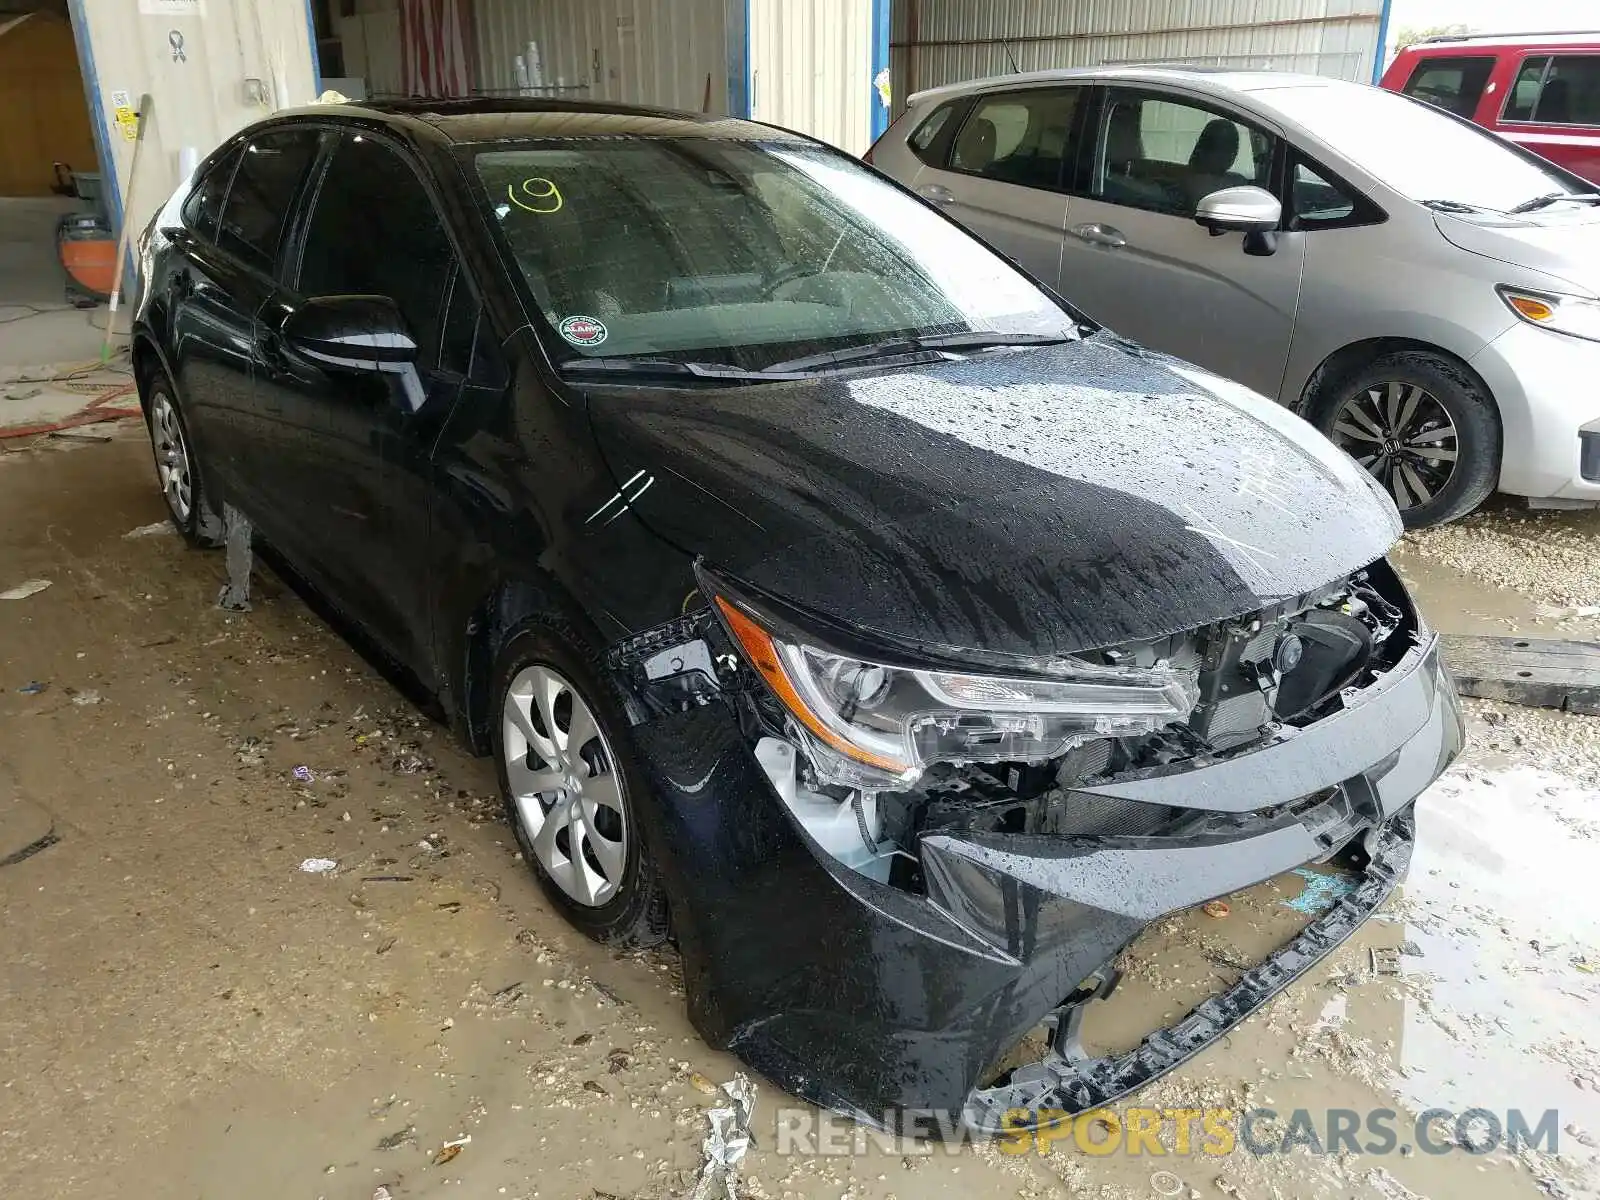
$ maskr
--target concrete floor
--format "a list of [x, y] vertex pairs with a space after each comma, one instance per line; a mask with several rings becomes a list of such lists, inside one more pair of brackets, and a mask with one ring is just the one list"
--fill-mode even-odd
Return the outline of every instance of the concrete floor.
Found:
[[[60, 841], [0, 872], [0, 1196], [371, 1200], [380, 1184], [396, 1197], [661, 1198], [687, 1195], [706, 1131], [704, 1081], [730, 1080], [738, 1064], [701, 1043], [688, 1023], [674, 954], [613, 954], [572, 933], [542, 899], [501, 820], [492, 769], [420, 717], [292, 594], [267, 577], [248, 616], [216, 610], [221, 556], [191, 551], [167, 530], [142, 429], [128, 423], [103, 444], [46, 442], [0, 455], [0, 590], [40, 577], [52, 586], [0, 609], [0, 857], [52, 828]], [[783, 1155], [774, 1136], [782, 1096], [762, 1081], [743, 1192], [759, 1200], [917, 1197], [1244, 1200], [1510, 1200], [1598, 1194], [1593, 1145], [1600, 1126], [1600, 918], [1587, 900], [1600, 869], [1600, 721], [1473, 703], [1473, 751], [1421, 803], [1422, 840], [1405, 892], [1328, 962], [1229, 1037], [1134, 1099], [1147, 1106], [1372, 1110], [1558, 1108], [1563, 1129], [1559, 1155], [1470, 1154], [1089, 1156], [1067, 1139], [1045, 1154], [1003, 1155], [994, 1145], [835, 1157]], [[1135, 944], [1115, 1004], [1147, 1021], [1175, 1013], [1275, 925], [1300, 882], [1288, 876], [1237, 896], [1226, 920], [1180, 913]], [[1435, 601], [1423, 597], [1437, 625], [1463, 600]], [[303, 872], [303, 859], [336, 860], [331, 874]], [[442, 1147], [468, 1134], [473, 1139], [446, 1162]], [[1378, 965], [1407, 943], [1394, 975]]]

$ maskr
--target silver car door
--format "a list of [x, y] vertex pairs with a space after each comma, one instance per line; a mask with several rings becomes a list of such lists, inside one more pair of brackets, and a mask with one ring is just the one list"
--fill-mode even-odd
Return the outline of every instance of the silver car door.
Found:
[[1061, 263], [1060, 291], [1091, 316], [1127, 337], [1190, 361], [1276, 398], [1290, 347], [1304, 259], [1304, 234], [1290, 230], [1271, 235], [1272, 253], [1248, 254], [1243, 233], [1214, 235], [1193, 220], [1199, 199], [1221, 188], [1252, 184], [1273, 191], [1278, 138], [1260, 127], [1184, 95], [1139, 89], [1108, 88], [1096, 120], [1095, 140], [1080, 191], [1072, 196]]
[[1063, 177], [1064, 161], [1071, 162], [1074, 134], [1080, 125], [1078, 105], [1091, 93], [1087, 87], [1036, 88], [979, 96], [955, 138], [946, 163], [926, 166], [916, 175], [915, 189], [922, 197], [945, 208], [952, 217], [1052, 288], [1058, 281], [1062, 236], [1067, 206]]

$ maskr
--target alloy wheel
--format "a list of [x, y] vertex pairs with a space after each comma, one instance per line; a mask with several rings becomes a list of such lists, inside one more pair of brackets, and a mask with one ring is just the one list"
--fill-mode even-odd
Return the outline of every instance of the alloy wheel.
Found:
[[523, 669], [512, 679], [505, 696], [502, 741], [507, 778], [519, 821], [540, 865], [561, 890], [580, 904], [597, 908], [613, 899], [622, 883], [627, 860], [627, 832], [621, 780], [613, 754], [589, 704], [569, 680], [549, 666], [534, 664]]
[[1392, 381], [1371, 386], [1347, 398], [1336, 413], [1330, 434], [1333, 441], [1386, 488], [1400, 510], [1418, 507], [1432, 499], [1449, 483], [1458, 461], [1459, 445], [1456, 427], [1439, 399], [1418, 385]]
[[190, 456], [179, 419], [169, 397], [158, 392], [152, 401], [151, 414], [152, 446], [162, 488], [170, 510], [180, 523], [187, 522], [191, 516], [193, 501]]

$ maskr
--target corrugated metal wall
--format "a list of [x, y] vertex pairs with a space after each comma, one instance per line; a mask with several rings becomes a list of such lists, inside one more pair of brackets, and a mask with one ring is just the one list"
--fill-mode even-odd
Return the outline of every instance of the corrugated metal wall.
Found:
[[988, 0], [893, 0], [891, 54], [895, 112], [903, 111], [906, 97], [918, 90], [979, 77], [1049, 68], [1157, 61], [1299, 71], [1359, 80], [1370, 79], [1377, 47], [1381, 0]]
[[[179, 182], [179, 151], [189, 145], [202, 156], [242, 126], [279, 108], [309, 102], [316, 97], [309, 13], [303, 0], [235, 0], [231, 2], [138, 4], [131, 0], [72, 0], [71, 13], [90, 96], [91, 117], [116, 177], [115, 189], [107, 189], [115, 205], [126, 205], [128, 222], [140, 230]], [[113, 95], [127, 92], [135, 104], [146, 91], [154, 97], [154, 114], [148, 125], [131, 203], [127, 203], [128, 176], [135, 146], [113, 126]], [[253, 101], [250, 80], [258, 81], [267, 94], [262, 102]]]
[[649, 104], [700, 112], [710, 79], [710, 111], [720, 115], [728, 112], [728, 69], [725, 0], [474, 0], [474, 20], [479, 76], [474, 85], [481, 91], [515, 95], [514, 56], [525, 53], [528, 41], [538, 41], [547, 93], [575, 98]]
[[856, 154], [864, 152], [870, 143], [872, 52], [872, 0], [750, 0], [751, 113], [755, 119], [799, 130]]
[[402, 62], [399, 8], [397, 0], [358, 0], [350, 13], [337, 21], [346, 75], [365, 78], [369, 98], [402, 92]]

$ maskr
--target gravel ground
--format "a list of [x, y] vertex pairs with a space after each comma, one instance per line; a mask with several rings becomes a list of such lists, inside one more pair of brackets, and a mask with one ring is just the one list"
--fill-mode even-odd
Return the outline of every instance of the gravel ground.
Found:
[[[1600, 510], [1568, 511], [1532, 511], [1507, 497], [1456, 523], [1408, 533], [1404, 540], [1408, 550], [1497, 587], [1509, 588], [1540, 602], [1542, 615], [1555, 617], [1600, 614], [1600, 568], [1595, 551], [1600, 544]], [[1572, 613], [1572, 609], [1594, 609], [1596, 613]]]
[[[41, 578], [51, 586], [0, 606], [0, 835], [58, 840], [0, 872], [0, 1196], [353, 1200], [507, 1196], [509, 1200], [681, 1200], [694, 1184], [715, 1090], [741, 1066], [700, 1040], [686, 1018], [680, 963], [671, 951], [618, 955], [575, 934], [543, 900], [501, 819], [493, 770], [420, 716], [293, 595], [267, 576], [247, 617], [214, 608], [223, 564], [164, 533], [145, 443], [136, 428], [115, 431], [110, 443], [0, 454], [0, 589]], [[1600, 1197], [1600, 974], [1600, 919], [1587, 903], [1600, 858], [1600, 721], [1469, 700], [1471, 750], [1421, 802], [1419, 846], [1403, 895], [1267, 1009], [1129, 1103], [1158, 1108], [1396, 1111], [1408, 1118], [1431, 1107], [1561, 1110], [1560, 1156], [1388, 1153], [1089, 1154], [1070, 1140], [1044, 1153], [1009, 1155], [996, 1145], [868, 1149], [848, 1156], [784, 1153], [775, 1133], [785, 1096], [757, 1079], [756, 1144], [741, 1167], [741, 1194], [756, 1200], [1145, 1200], [1531, 1200]], [[1229, 897], [1232, 912], [1179, 914], [1134, 948], [1130, 977], [1091, 1032], [1115, 1039], [1173, 1017], [1280, 941], [1303, 877], [1283, 876]], [[1480, 598], [1508, 595], [1441, 566], [1424, 599], [1432, 616], [1473, 604], [1494, 620], [1518, 614]], [[1492, 514], [1456, 531], [1427, 535], [1407, 553], [1430, 556], [1445, 534], [1467, 546], [1522, 519]]]

